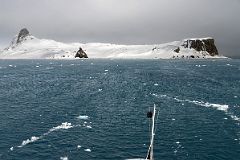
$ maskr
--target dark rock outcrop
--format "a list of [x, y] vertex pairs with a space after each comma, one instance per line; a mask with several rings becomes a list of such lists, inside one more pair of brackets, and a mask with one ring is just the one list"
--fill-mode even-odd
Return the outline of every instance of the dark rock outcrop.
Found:
[[180, 49], [179, 46], [178, 48], [174, 50], [174, 52], [179, 53]]
[[211, 38], [207, 38], [205, 39], [191, 39], [185, 40], [182, 46], [185, 48], [195, 49], [197, 51], [206, 51], [212, 56], [218, 55], [218, 51], [215, 45], [214, 41], [215, 40]]
[[[3, 50], [6, 50], [13, 49], [23, 42], [25, 39], [26, 41], [26, 37], [29, 36], [30, 36], [30, 35], [29, 31], [25, 28], [24, 28], [22, 29], [21, 29], [18, 35], [16, 35], [14, 39], [13, 39], [8, 47]], [[30, 38], [33, 39], [33, 37]]]
[[195, 58], [195, 56], [193, 55], [191, 55], [190, 58]]
[[19, 43], [23, 41], [25, 37], [26, 37], [30, 35], [28, 30], [26, 28], [22, 28], [24, 29], [21, 29], [18, 35], [17, 39], [17, 43]]
[[81, 47], [80, 47], [76, 54], [75, 53], [75, 58], [78, 58], [76, 57], [81, 58], [88, 58], [87, 54], [85, 53]]

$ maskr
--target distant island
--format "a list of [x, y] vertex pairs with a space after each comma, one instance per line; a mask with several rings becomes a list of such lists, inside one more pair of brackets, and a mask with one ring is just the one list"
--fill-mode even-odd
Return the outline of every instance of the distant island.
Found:
[[163, 44], [147, 45], [122, 45], [106, 43], [67, 43], [57, 42], [53, 40], [43, 39], [39, 39], [30, 34], [30, 32], [25, 28], [20, 30], [19, 34], [15, 36], [9, 46], [0, 52], [0, 59], [64, 59], [87, 58], [106, 58], [129, 59], [193, 59], [216, 58], [225, 58], [224, 56], [220, 56], [214, 42], [214, 39], [210, 37], [206, 38], [191, 38], [172, 42]]

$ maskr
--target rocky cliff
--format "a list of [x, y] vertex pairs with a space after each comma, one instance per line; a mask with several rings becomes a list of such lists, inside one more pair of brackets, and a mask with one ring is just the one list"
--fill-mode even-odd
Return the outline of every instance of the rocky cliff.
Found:
[[29, 39], [33, 39], [34, 37], [30, 35], [29, 31], [25, 28], [21, 29], [19, 33], [17, 33], [19, 34], [15, 36], [8, 47], [3, 50], [11, 50], [13, 49], [23, 42]]
[[17, 43], [21, 43], [24, 39], [25, 38], [30, 35], [28, 30], [26, 28], [22, 28], [24, 29], [21, 29], [18, 35], [17, 39]]
[[[205, 51], [209, 53], [212, 56], [218, 55], [218, 51], [216, 45], [215, 47], [214, 39], [212, 38], [204, 38], [200, 39], [188, 39], [184, 40], [183, 44], [181, 45], [185, 48], [193, 49], [199, 52], [201, 51]], [[179, 52], [177, 49], [175, 52]]]

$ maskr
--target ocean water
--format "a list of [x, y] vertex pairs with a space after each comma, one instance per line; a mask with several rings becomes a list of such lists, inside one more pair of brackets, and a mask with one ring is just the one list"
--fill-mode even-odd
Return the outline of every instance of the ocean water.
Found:
[[89, 60], [0, 60], [0, 160], [7, 160], [120, 160], [146, 157], [149, 141], [149, 121], [146, 116], [147, 111], [156, 103], [158, 111], [158, 119], [156, 123], [156, 133], [154, 145], [154, 160], [240, 160], [240, 60], [112, 60]]

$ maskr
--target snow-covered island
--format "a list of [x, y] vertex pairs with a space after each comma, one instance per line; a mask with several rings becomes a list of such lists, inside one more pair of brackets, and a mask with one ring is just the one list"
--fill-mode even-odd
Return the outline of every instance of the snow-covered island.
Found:
[[194, 38], [181, 40], [163, 44], [147, 45], [121, 45], [105, 43], [65, 43], [57, 42], [53, 40], [43, 39], [39, 39], [30, 34], [28, 30], [24, 27], [14, 38], [9, 46], [0, 52], [0, 59], [63, 59], [86, 58], [106, 58], [129, 59], [192, 59], [215, 58], [225, 58], [224, 56], [220, 56], [216, 47], [214, 43], [214, 39], [210, 37], [206, 38]]

